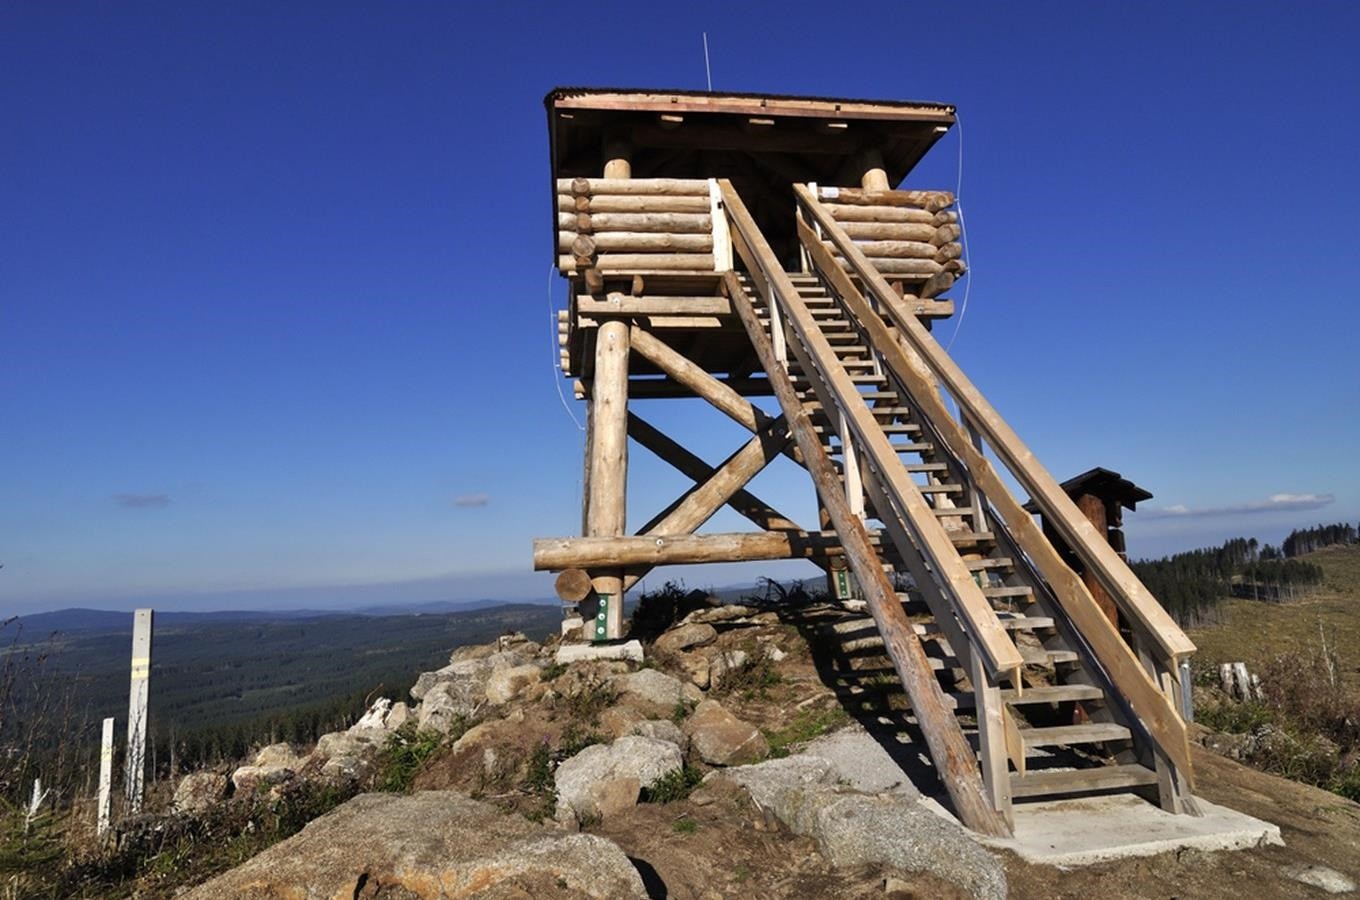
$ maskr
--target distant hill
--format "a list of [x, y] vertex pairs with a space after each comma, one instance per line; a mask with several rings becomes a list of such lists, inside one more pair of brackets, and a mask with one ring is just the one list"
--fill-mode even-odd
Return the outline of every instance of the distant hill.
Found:
[[[462, 644], [486, 642], [507, 631], [522, 631], [537, 641], [559, 628], [560, 605], [517, 603], [454, 611], [371, 615], [326, 611], [163, 613], [156, 616], [152, 658], [150, 727], [153, 737], [223, 752], [258, 739], [274, 737], [304, 741], [361, 712], [370, 694], [402, 699], [420, 672], [445, 666], [451, 651]], [[124, 727], [129, 683], [131, 615], [125, 612], [73, 609], [27, 616], [0, 629], [0, 663], [10, 651], [27, 676], [20, 681], [48, 699], [60, 695], [64, 722], [57, 723], [62, 733], [75, 733], [94, 747], [99, 719], [114, 715]], [[13, 641], [22, 623], [21, 641]]]

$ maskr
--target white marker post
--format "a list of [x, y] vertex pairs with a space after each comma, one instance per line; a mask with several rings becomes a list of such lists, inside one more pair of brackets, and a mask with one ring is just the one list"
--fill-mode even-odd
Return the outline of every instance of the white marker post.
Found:
[[97, 821], [97, 833], [101, 838], [107, 833], [111, 819], [111, 794], [113, 761], [114, 717], [103, 718], [102, 730]]
[[125, 772], [125, 793], [128, 815], [140, 814], [143, 796], [149, 685], [152, 644], [153, 609], [137, 609], [134, 615], [128, 724], [128, 745]]

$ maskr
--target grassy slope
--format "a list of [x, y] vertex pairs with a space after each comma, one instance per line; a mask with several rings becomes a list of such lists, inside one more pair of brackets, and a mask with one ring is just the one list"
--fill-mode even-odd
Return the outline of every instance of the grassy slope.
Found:
[[1277, 654], [1291, 650], [1313, 648], [1318, 644], [1321, 630], [1329, 645], [1339, 649], [1344, 667], [1351, 671], [1360, 666], [1360, 544], [1347, 547], [1332, 547], [1304, 556], [1305, 560], [1321, 566], [1325, 572], [1322, 589], [1307, 599], [1279, 604], [1242, 600], [1229, 600], [1223, 605], [1223, 623], [1192, 629], [1189, 635], [1199, 648], [1196, 666], [1226, 662], [1244, 661], [1253, 672]]

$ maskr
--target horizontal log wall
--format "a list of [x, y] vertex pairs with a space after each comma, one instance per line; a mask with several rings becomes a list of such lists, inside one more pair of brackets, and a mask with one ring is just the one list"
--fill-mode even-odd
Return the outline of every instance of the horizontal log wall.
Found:
[[558, 267], [564, 274], [585, 273], [588, 278], [599, 278], [594, 273], [641, 271], [716, 271], [716, 248], [709, 181], [698, 179], [599, 179], [578, 178], [557, 180], [557, 231]]
[[[823, 187], [817, 191], [826, 209], [874, 266], [892, 281], [901, 282], [904, 289], [920, 299], [934, 297], [948, 289], [967, 268], [963, 262], [957, 213], [947, 208], [954, 203], [953, 194], [941, 191], [902, 191]], [[825, 245], [847, 272], [850, 267], [840, 250], [828, 241]]]

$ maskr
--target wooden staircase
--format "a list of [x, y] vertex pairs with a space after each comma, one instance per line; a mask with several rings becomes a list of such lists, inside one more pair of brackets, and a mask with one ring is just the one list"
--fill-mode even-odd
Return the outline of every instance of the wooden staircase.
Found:
[[[838, 364], [854, 383], [906, 472], [912, 474], [936, 517], [944, 523], [951, 542], [1005, 628], [1014, 635], [1024, 663], [1021, 689], [1001, 690], [1000, 697], [1015, 724], [1022, 755], [1009, 779], [1011, 797], [1038, 800], [1064, 795], [1119, 791], [1157, 784], [1155, 768], [1139, 761], [1133, 733], [1109, 708], [1099, 675], [1059, 628], [1058, 616], [1029, 575], [1016, 565], [959, 466], [935, 440], [929, 425], [884, 373], [850, 318], [815, 276], [799, 274], [789, 276], [832, 347]], [[967, 672], [917, 590], [904, 590], [898, 595], [923, 643], [947, 699], [962, 718], [966, 733], [974, 733], [975, 694]], [[824, 629], [824, 636], [837, 644], [847, 662], [876, 664], [868, 677], [880, 684], [891, 669], [883, 651], [883, 642], [872, 617], [849, 617]], [[846, 484], [846, 447], [798, 361], [790, 359], [787, 373]], [[886, 547], [881, 555], [895, 583], [912, 584], [901, 553], [916, 553], [914, 548]], [[770, 312], [747, 276], [741, 279], [748, 298], [768, 328]], [[864, 669], [847, 668], [843, 676], [848, 686], [866, 680]], [[1029, 763], [1035, 752], [1058, 747], [1079, 751], [1065, 754], [1044, 753], [1037, 767]], [[865, 501], [867, 520], [880, 519], [871, 502]], [[892, 692], [901, 695], [901, 686], [893, 680]]]
[[[748, 271], [728, 277], [727, 288], [758, 348], [763, 346], [768, 378], [786, 381], [792, 392], [776, 392], [789, 422], [805, 413], [854, 516], [880, 536], [877, 561], [897, 589], [896, 597], [949, 708], [975, 751], [989, 801], [1009, 821], [1013, 801], [1131, 790], [1148, 792], [1167, 810], [1194, 813], [1183, 725], [1172, 702], [1179, 630], [1167, 627], [1140, 584], [1119, 593], [1131, 613], [1132, 643], [1127, 642], [1097, 607], [983, 457], [984, 439], [998, 457], [1018, 460], [1019, 480], [1052, 505], [1051, 476], [1028, 461], [1029, 454], [975, 391], [902, 305], [805, 188], [796, 187], [806, 272], [789, 273], [778, 265], [728, 185], [723, 194], [738, 252]], [[824, 638], [838, 648], [836, 682], [852, 700], [887, 712], [904, 701], [892, 673], [904, 671], [900, 641], [886, 639], [882, 591], [866, 591], [872, 618], [848, 613], [825, 626]], [[1076, 541], [1099, 565], [1122, 575], [1085, 532]], [[961, 410], [956, 420], [942, 403], [941, 388], [948, 389]], [[876, 580], [862, 565], [855, 576]], [[851, 526], [842, 513], [838, 533]], [[839, 258], [824, 249], [835, 241]]]

